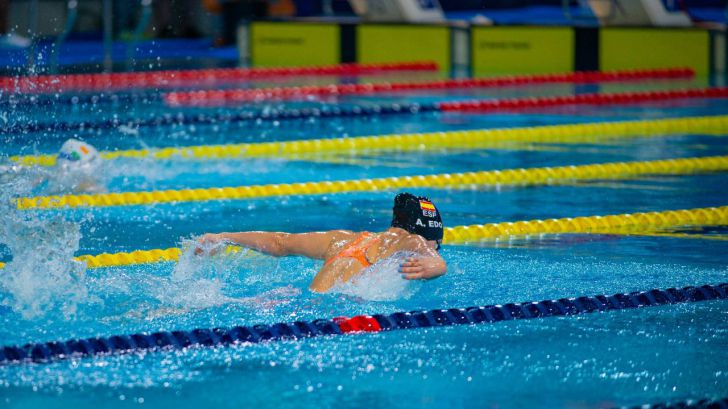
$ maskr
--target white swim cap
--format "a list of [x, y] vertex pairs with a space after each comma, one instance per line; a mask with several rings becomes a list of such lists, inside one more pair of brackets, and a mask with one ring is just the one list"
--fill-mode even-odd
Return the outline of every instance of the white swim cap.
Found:
[[60, 161], [78, 162], [82, 164], [89, 163], [99, 158], [99, 152], [92, 146], [84, 142], [74, 139], [68, 139], [62, 146], [57, 158]]

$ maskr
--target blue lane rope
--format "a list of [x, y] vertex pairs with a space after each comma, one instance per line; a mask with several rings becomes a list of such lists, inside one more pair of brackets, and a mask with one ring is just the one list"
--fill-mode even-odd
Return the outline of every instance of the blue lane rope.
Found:
[[508, 320], [540, 318], [581, 314], [720, 299], [728, 298], [728, 282], [717, 285], [690, 286], [682, 288], [657, 289], [610, 295], [585, 296], [574, 298], [470, 307], [393, 313], [386, 315], [360, 316], [349, 319], [322, 319], [289, 323], [265, 324], [227, 328], [162, 331], [149, 334], [142, 333], [30, 344], [0, 348], [0, 365], [23, 362], [43, 362], [71, 357], [86, 357], [133, 352], [159, 350], [177, 350], [192, 346], [208, 347], [333, 335], [362, 331], [370, 332], [471, 324], [486, 324]]
[[357, 117], [403, 114], [413, 114], [440, 111], [439, 105], [432, 103], [400, 103], [398, 104], [375, 104], [364, 106], [343, 107], [335, 106], [327, 106], [319, 108], [285, 109], [274, 109], [263, 111], [243, 111], [235, 113], [194, 114], [176, 113], [169, 113], [144, 119], [110, 119], [88, 122], [67, 122], [63, 121], [43, 122], [26, 122], [10, 124], [0, 128], [0, 134], [15, 134], [31, 132], [50, 132], [108, 130], [121, 126], [138, 127], [152, 127], [182, 125], [207, 125], [255, 121], [262, 120], [266, 121], [289, 120], [316, 118]]
[[614, 409], [728, 409], [728, 398], [721, 399], [713, 400], [708, 399], [698, 400], [690, 400], [668, 403], [650, 404], [634, 406], [624, 406]]

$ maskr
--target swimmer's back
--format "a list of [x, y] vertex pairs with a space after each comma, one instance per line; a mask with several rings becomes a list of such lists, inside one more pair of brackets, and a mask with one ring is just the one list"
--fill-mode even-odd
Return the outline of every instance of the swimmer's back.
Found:
[[[335, 232], [326, 254], [324, 265], [311, 283], [310, 289], [319, 292], [324, 292], [337, 283], [349, 281], [363, 270], [381, 260], [386, 258], [399, 251], [411, 250], [412, 246], [411, 241], [417, 240], [415, 235], [407, 234], [398, 234], [390, 232], [375, 233], [346, 231], [342, 230]], [[353, 246], [361, 246], [361, 257], [353, 257], [348, 252]]]

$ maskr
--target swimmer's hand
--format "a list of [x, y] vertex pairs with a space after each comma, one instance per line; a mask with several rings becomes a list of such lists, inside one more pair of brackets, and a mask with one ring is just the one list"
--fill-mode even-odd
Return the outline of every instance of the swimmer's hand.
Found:
[[215, 245], [225, 240], [222, 234], [206, 233], [197, 239], [197, 245], [194, 251], [195, 255], [201, 255], [208, 252], [205, 250], [209, 249], [209, 255], [213, 255], [217, 252], [217, 248]]
[[445, 274], [446, 268], [444, 260], [439, 257], [408, 257], [400, 267], [399, 271], [402, 275], [402, 277], [408, 280], [427, 279], [433, 279]]

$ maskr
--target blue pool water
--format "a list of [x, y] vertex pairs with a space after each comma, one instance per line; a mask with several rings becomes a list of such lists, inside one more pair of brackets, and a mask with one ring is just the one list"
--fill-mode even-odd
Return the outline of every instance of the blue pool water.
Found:
[[[0, 261], [10, 263], [0, 274], [0, 346], [134, 332], [234, 326], [425, 309], [460, 307], [726, 282], [728, 237], [725, 227], [678, 230], [691, 236], [560, 235], [445, 246], [441, 252], [450, 267], [447, 275], [431, 282], [402, 282], [391, 263], [376, 270], [376, 279], [320, 295], [306, 289], [322, 262], [296, 257], [280, 259], [253, 253], [203, 258], [185, 254], [179, 264], [163, 263], [86, 270], [70, 261], [71, 256], [179, 246], [203, 232], [250, 230], [301, 231], [339, 229], [382, 231], [389, 225], [393, 192], [354, 193], [69, 210], [20, 211], [1, 204]], [[437, 328], [214, 348], [194, 348], [177, 352], [155, 352], [0, 367], [0, 406], [13, 408], [172, 406], [181, 408], [262, 406], [269, 407], [525, 407], [604, 408], [680, 399], [721, 398], [728, 395], [728, 301], [715, 301], [586, 315], [448, 328]], [[724, 137], [692, 134], [571, 144], [528, 144], [512, 148], [402, 153], [368, 153], [308, 160], [261, 159], [159, 160], [122, 158], [104, 162], [100, 178], [112, 192], [347, 179], [719, 155], [728, 154]], [[334, 137], [728, 114], [726, 100], [696, 100], [622, 107], [584, 107], [486, 115], [434, 113], [366, 118], [246, 123], [3, 135], [3, 155], [53, 153], [69, 137], [80, 137], [103, 150]], [[633, 179], [571, 182], [548, 186], [486, 188], [462, 190], [416, 189], [437, 203], [446, 226], [727, 205], [728, 179], [724, 173], [678, 176], [647, 176]], [[257, 104], [234, 108], [166, 108], [158, 101], [125, 104], [19, 106], [3, 112], [9, 123], [27, 121], [98, 121], [112, 117], [149, 116], [162, 113], [236, 112], [241, 109], [453, 100], [462, 98], [557, 95], [576, 92], [574, 87], [550, 86], [478, 91], [344, 98], [337, 100]], [[44, 186], [32, 186], [42, 169], [3, 177], [2, 203], [20, 195], [43, 193]], [[605, 85], [604, 90], [677, 87], [676, 83]]]

